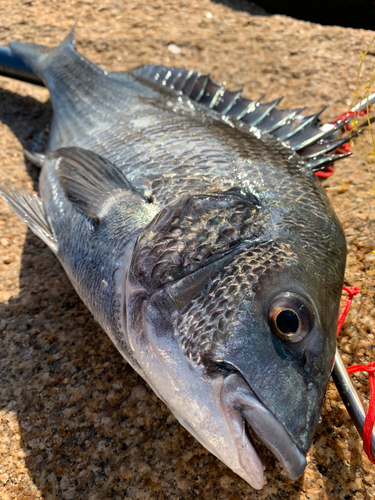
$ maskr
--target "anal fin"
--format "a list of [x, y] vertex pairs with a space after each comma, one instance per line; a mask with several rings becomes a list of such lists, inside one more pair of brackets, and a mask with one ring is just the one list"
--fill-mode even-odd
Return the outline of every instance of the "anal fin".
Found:
[[55, 252], [57, 252], [57, 242], [53, 234], [44, 212], [42, 201], [39, 196], [35, 194], [32, 196], [22, 189], [22, 194], [6, 185], [7, 190], [0, 187], [0, 193], [4, 200], [20, 219], [24, 221], [33, 232], [40, 238]]

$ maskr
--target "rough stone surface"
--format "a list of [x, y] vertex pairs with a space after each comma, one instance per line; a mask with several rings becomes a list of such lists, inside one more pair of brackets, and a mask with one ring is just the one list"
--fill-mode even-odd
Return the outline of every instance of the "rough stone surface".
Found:
[[[362, 451], [362, 444], [331, 382], [304, 476], [295, 483], [286, 479], [274, 458], [265, 450], [261, 450], [266, 466], [267, 485], [257, 493], [200, 445], [181, 426], [134, 371], [123, 360], [77, 296], [54, 256], [1, 201], [0, 211], [0, 499], [16, 500], [189, 499], [239, 500], [244, 499], [343, 499], [367, 500], [375, 497], [375, 470]], [[2, 0], [0, 8], [0, 45], [12, 40], [31, 41], [53, 45], [59, 43], [78, 18], [77, 44], [81, 53], [110, 70], [126, 70], [144, 63], [160, 63], [210, 71], [215, 80], [226, 80], [230, 88], [245, 87], [246, 94], [254, 97], [266, 92], [270, 100], [285, 94], [285, 106], [307, 105], [312, 112], [330, 102], [329, 119], [346, 110], [353, 94], [360, 55], [371, 40], [373, 32], [316, 25], [281, 16], [256, 16], [207, 0], [176, 2], [171, 0], [129, 1], [68, 0], [61, 2]], [[368, 159], [371, 148], [368, 133], [354, 144], [354, 156], [339, 163], [334, 176], [324, 183], [344, 227], [348, 242], [347, 283], [362, 288], [338, 342], [348, 364], [375, 361], [374, 324], [374, 163]], [[22, 147], [40, 142], [51, 115], [47, 90], [0, 77], [0, 183], [36, 191], [38, 171], [24, 160]], [[364, 402], [368, 403], [369, 389], [366, 375], [353, 376]]]

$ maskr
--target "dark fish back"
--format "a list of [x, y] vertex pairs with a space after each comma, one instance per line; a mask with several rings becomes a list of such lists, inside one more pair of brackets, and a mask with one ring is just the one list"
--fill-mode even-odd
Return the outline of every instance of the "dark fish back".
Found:
[[[114, 73], [100, 70], [75, 51], [72, 33], [65, 42], [52, 51], [34, 44], [12, 44], [12, 50], [26, 61], [37, 74], [43, 78], [50, 90], [54, 113], [49, 145], [50, 150], [69, 145], [81, 147], [101, 155], [117, 166], [132, 184], [162, 208], [184, 194], [219, 193], [233, 190], [260, 206], [257, 224], [258, 230], [266, 239], [293, 242], [301, 254], [311, 254], [311, 263], [317, 255], [324, 265], [338, 266], [333, 276], [342, 274], [342, 266], [337, 256], [341, 251], [343, 239], [342, 229], [325, 193], [308, 164], [296, 153], [268, 134], [243, 130], [212, 107], [203, 94], [202, 103], [189, 99], [189, 78], [194, 79], [196, 88], [202, 79], [185, 74], [180, 86], [186, 96], [154, 80], [156, 76], [166, 69], [137, 69], [130, 74]], [[338, 245], [331, 245], [329, 255], [324, 235], [330, 235], [333, 230]], [[213, 96], [220, 87], [204, 80]], [[241, 104], [241, 114], [248, 101], [237, 99], [232, 109]], [[320, 274], [318, 269], [311, 269], [312, 273]], [[333, 278], [332, 287], [338, 281]]]
[[168, 203], [180, 194], [205, 191], [214, 192], [247, 185], [251, 180], [255, 184], [264, 183], [263, 177], [271, 179], [274, 170], [281, 169], [281, 175], [301, 176], [300, 157], [292, 151], [286, 149], [273, 137], [265, 135], [260, 140], [252, 134], [232, 127], [222, 121], [219, 113], [173, 92], [131, 74], [114, 73], [103, 71], [75, 52], [71, 34], [64, 43], [52, 51], [45, 47], [32, 44], [11, 44], [12, 50], [26, 61], [37, 74], [42, 77], [50, 91], [54, 114], [48, 148], [52, 150], [66, 146], [77, 146], [96, 152], [115, 164], [133, 183], [163, 204]]

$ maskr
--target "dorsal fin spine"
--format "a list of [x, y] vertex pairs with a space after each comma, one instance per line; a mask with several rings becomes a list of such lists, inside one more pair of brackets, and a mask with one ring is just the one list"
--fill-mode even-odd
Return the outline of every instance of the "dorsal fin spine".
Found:
[[182, 73], [181, 71], [177, 71], [177, 72], [175, 76], [171, 82], [169, 82], [169, 86], [173, 91], [175, 88], [175, 84], [177, 80], [181, 77]]
[[289, 123], [299, 114], [306, 108], [304, 107], [293, 110], [286, 116], [277, 122], [272, 126], [268, 129], [264, 129], [265, 134], [266, 133], [271, 134], [280, 128]]
[[268, 104], [270, 105], [269, 106], [252, 124], [253, 127], [257, 127], [270, 113], [276, 106], [280, 103], [284, 96], [283, 96]]
[[190, 69], [186, 74], [182, 81], [179, 85], [178, 88], [176, 87], [175, 86], [176, 90], [183, 92], [183, 89], [188, 79], [193, 73], [192, 69], [191, 71]]
[[285, 141], [289, 140], [300, 132], [309, 125], [313, 123], [328, 106], [324, 106], [322, 109], [313, 115], [310, 116], [303, 120], [300, 125], [288, 133], [283, 136], [279, 137], [280, 142], [281, 141]]
[[237, 122], [238, 121], [242, 120], [245, 116], [251, 113], [260, 105], [260, 101], [264, 98], [264, 96], [263, 94], [260, 98], [254, 101], [250, 102], [250, 103], [247, 108], [236, 117]]
[[[185, 95], [201, 105], [218, 112], [223, 120], [235, 122], [237, 127], [248, 131], [271, 134], [285, 146], [298, 153], [303, 157], [303, 150], [315, 145], [313, 152], [306, 156], [306, 160], [314, 158], [319, 161], [322, 154], [328, 153], [346, 142], [346, 138], [341, 141], [334, 140], [335, 133], [344, 127], [347, 122], [342, 122], [328, 131], [321, 129], [318, 117], [328, 106], [323, 107], [319, 112], [309, 116], [301, 116], [304, 107], [289, 111], [276, 109], [281, 99], [279, 99], [267, 104], [259, 104], [265, 95], [256, 100], [242, 98], [242, 90], [235, 93], [226, 90], [224, 85], [217, 85], [210, 80], [209, 75], [203, 76], [199, 73], [194, 73], [181, 68], [164, 67], [164, 76], [163, 85]], [[136, 77], [155, 82], [161, 74], [160, 66], [151, 65], [134, 69], [131, 73]], [[344, 157], [341, 155], [331, 155], [327, 161], [331, 162]], [[189, 82], [193, 75], [195, 80]], [[312, 167], [312, 162], [306, 163]]]
[[223, 95], [225, 91], [225, 86], [222, 84], [220, 88], [215, 93], [209, 106], [210, 109], [213, 109], [221, 95]]
[[227, 114], [233, 107], [241, 97], [243, 91], [242, 89], [238, 91], [232, 100], [228, 105], [222, 112], [222, 115], [226, 116]]
[[350, 152], [346, 152], [348, 153], [341, 154], [337, 154], [329, 155], [317, 158], [307, 163], [307, 165], [313, 172], [317, 172], [318, 171], [323, 170], [330, 164], [340, 159], [341, 159], [345, 158], [353, 154]]
[[172, 74], [172, 73], [169, 69], [169, 72], [168, 70], [162, 82], [162, 84], [164, 87], [167, 83], [169, 79]]
[[204, 94], [209, 80], [209, 75], [203, 75], [203, 79], [204, 77], [205, 79], [203, 83], [202, 87], [198, 95], [195, 100], [196, 100], [198, 103]]
[[339, 130], [341, 130], [345, 125], [351, 121], [351, 117], [344, 121], [346, 122], [341, 122], [335, 125], [333, 128], [329, 130], [323, 131], [308, 139], [292, 146], [290, 146], [293, 151], [298, 151], [307, 147], [315, 143], [333, 135], [334, 134]]
[[193, 72], [194, 78], [193, 83], [191, 84], [189, 89], [187, 90], [186, 95], [188, 98], [191, 95], [194, 89], [198, 79], [200, 75], [200, 73], [194, 74]]
[[320, 146], [319, 150], [316, 150], [309, 154], [308, 151], [309, 147], [303, 149], [298, 152], [303, 158], [307, 160], [309, 159], [313, 159], [324, 154], [326, 154], [339, 148], [346, 143], [347, 143], [357, 135], [357, 132], [343, 138], [331, 141], [318, 141], [317, 145]]

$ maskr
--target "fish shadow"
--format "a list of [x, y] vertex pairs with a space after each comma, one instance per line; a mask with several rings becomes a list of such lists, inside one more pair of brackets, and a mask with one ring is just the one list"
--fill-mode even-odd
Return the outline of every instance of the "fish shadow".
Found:
[[355, 4], [349, 0], [332, 0], [328, 3], [323, 0], [318, 0], [311, 4], [303, 3], [297, 0], [289, 0], [282, 2], [278, 0], [256, 0], [255, 2], [244, 0], [210, 0], [214, 3], [222, 4], [234, 10], [238, 11], [247, 12], [253, 16], [262, 16], [283, 15], [298, 19], [321, 24], [373, 30], [374, 8], [374, 4], [370, 1], [364, 1], [355, 8]]
[[175, 470], [171, 457], [183, 453], [183, 449], [192, 449], [199, 454], [199, 446], [189, 434], [182, 429], [169, 412], [142, 380], [125, 362], [76, 294], [57, 260], [48, 248], [29, 231], [24, 246], [19, 282], [20, 292], [19, 296], [0, 306], [0, 315], [2, 322], [1, 359], [0, 363], [2, 380], [1, 407], [5, 414], [16, 415], [25, 463], [33, 482], [45, 498], [67, 499], [102, 498], [114, 498], [126, 496], [129, 489], [147, 489], [154, 476], [155, 484], [148, 498], [156, 498], [154, 490], [171, 489], [168, 485], [186, 473]]
[[250, 1], [246, 0], [210, 0], [214, 3], [222, 4], [234, 10], [250, 13], [253, 16], [261, 16], [266, 17], [270, 16], [260, 4], [259, 0], [255, 2]]
[[[175, 419], [147, 385], [123, 359], [77, 295], [55, 256], [32, 232], [28, 230], [23, 249], [19, 279], [19, 295], [0, 305], [0, 329], [1, 333], [0, 372], [1, 379], [0, 398], [1, 421], [4, 427], [16, 429], [13, 434], [3, 433], [2, 441], [9, 439], [9, 448], [19, 457], [14, 469], [6, 459], [0, 466], [9, 475], [16, 475], [24, 463], [31, 481], [46, 500], [94, 500], [130, 497], [148, 499], [171, 498], [182, 500], [194, 498], [209, 499], [213, 497], [231, 500], [266, 498], [278, 500], [285, 498], [296, 500], [302, 496], [303, 478], [295, 482], [286, 480], [272, 455], [265, 449], [268, 483], [262, 492], [256, 492], [199, 444]], [[51, 105], [0, 89], [0, 120], [10, 127], [25, 149], [41, 150], [40, 132], [45, 130], [51, 118]], [[26, 167], [36, 191], [38, 186], [38, 170], [27, 163]], [[29, 494], [30, 482], [17, 483], [17, 498]], [[352, 475], [343, 458], [338, 457], [343, 473]], [[5, 255], [4, 266], [13, 266], [12, 257]]]
[[[7, 125], [20, 142], [23, 148], [35, 152], [44, 152], [49, 131], [49, 126], [52, 120], [52, 106], [49, 100], [44, 103], [29, 96], [23, 96], [9, 91], [5, 89], [0, 88], [0, 122]], [[30, 163], [26, 161], [26, 168], [29, 175], [33, 182], [33, 189], [38, 192], [38, 187], [39, 169]]]

